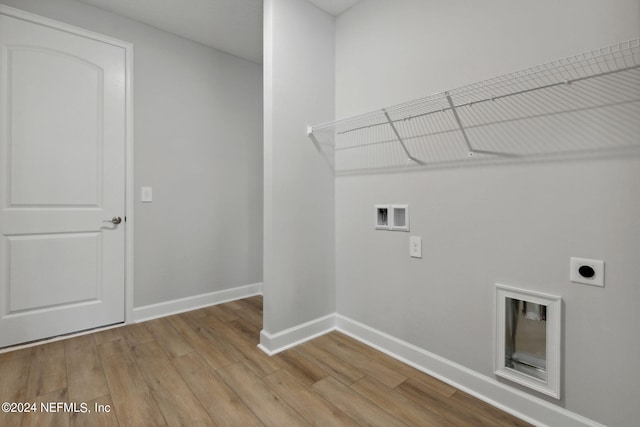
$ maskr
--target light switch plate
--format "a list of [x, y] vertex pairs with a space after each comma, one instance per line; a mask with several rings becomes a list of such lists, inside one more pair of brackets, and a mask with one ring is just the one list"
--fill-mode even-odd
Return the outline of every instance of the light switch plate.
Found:
[[141, 202], [143, 202], [147, 203], [152, 202], [152, 187], [141, 187]]
[[603, 287], [604, 287], [604, 261], [571, 257], [570, 260], [570, 280], [571, 282]]
[[419, 236], [410, 236], [410, 257], [417, 258], [422, 258], [422, 251], [421, 247], [422, 243], [422, 238]]

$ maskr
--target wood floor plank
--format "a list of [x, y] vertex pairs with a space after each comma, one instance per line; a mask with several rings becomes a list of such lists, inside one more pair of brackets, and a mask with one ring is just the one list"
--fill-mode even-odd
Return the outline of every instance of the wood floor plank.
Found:
[[309, 360], [331, 375], [345, 384], [350, 385], [365, 376], [364, 372], [334, 355], [325, 351], [316, 343], [309, 341], [294, 348], [293, 350]]
[[245, 307], [242, 303], [241, 300], [234, 300], [226, 303], [221, 307], [225, 309], [230, 309], [234, 311], [241, 311], [245, 309]]
[[332, 338], [341, 342], [359, 352], [377, 360], [386, 365], [395, 371], [414, 379], [430, 387], [445, 396], [450, 397], [457, 389], [415, 368], [385, 354], [340, 332], [335, 331], [329, 334]]
[[85, 401], [92, 400], [101, 396], [108, 395], [109, 391], [98, 354], [93, 335], [85, 335], [65, 340], [64, 345], [66, 357], [66, 368], [68, 383], [68, 391], [69, 399], [73, 401]]
[[241, 334], [241, 336], [245, 338], [248, 344], [252, 345], [256, 345], [259, 341], [260, 332], [261, 328], [256, 327], [255, 325], [248, 321], [242, 318], [240, 318], [226, 323], [233, 328]]
[[313, 385], [312, 389], [340, 409], [351, 418], [362, 425], [384, 427], [405, 426], [407, 425], [381, 408], [375, 403], [369, 400], [331, 376], [329, 376]]
[[449, 398], [455, 393], [457, 389], [431, 376], [424, 374], [418, 375], [410, 378], [415, 381], [419, 383], [430, 390], [439, 394], [445, 397]]
[[367, 398], [410, 426], [439, 427], [455, 427], [455, 425], [429, 410], [428, 407], [421, 406], [406, 398], [399, 393], [381, 383], [375, 379], [368, 376], [365, 377], [352, 385], [351, 388]]
[[180, 317], [185, 320], [192, 323], [197, 324], [203, 324], [203, 319], [210, 317], [206, 310], [210, 307], [206, 307], [201, 309], [180, 313]]
[[222, 427], [250, 427], [263, 425], [239, 398], [236, 394], [215, 372], [198, 354], [190, 353], [172, 360], [172, 362], [192, 391], [200, 401], [215, 424]]
[[339, 331], [334, 331], [330, 333], [332, 338], [339, 341], [368, 356], [376, 358], [382, 362], [388, 364], [388, 366], [404, 374], [408, 377], [412, 376], [416, 373], [420, 373], [420, 371], [387, 355], [372, 347], [349, 336]]
[[467, 410], [463, 406], [435, 391], [431, 388], [416, 380], [410, 378], [394, 389], [405, 397], [426, 408], [458, 426], [462, 427], [495, 426], [495, 423], [482, 416]]
[[30, 360], [29, 353], [20, 357], [5, 360], [0, 363], [0, 399], [3, 401], [15, 402], [26, 400], [26, 392]]
[[237, 300], [236, 302], [241, 309], [235, 311], [239, 318], [244, 320], [250, 323], [256, 327], [259, 332], [262, 328], [263, 322], [263, 314], [262, 310], [256, 310], [255, 303], [251, 303], [245, 299], [243, 300]]
[[399, 361], [340, 332], [333, 332], [329, 334], [331, 338], [342, 343], [356, 351], [375, 359], [407, 377], [410, 377], [418, 381], [444, 396], [449, 397], [455, 393], [456, 389], [449, 385], [406, 364]]
[[260, 377], [263, 377], [278, 370], [282, 367], [277, 360], [273, 359], [257, 348], [258, 339], [256, 338], [255, 342], [250, 342], [229, 325], [211, 317], [201, 320], [206, 325], [204, 325], [213, 336], [219, 342], [236, 358]]
[[[30, 348], [25, 352], [21, 351], [12, 358], [6, 357], [0, 364], [0, 402], [26, 402], [26, 391], [29, 371], [30, 357]], [[22, 416], [20, 413], [6, 413], [0, 410], [0, 426], [19, 426], [21, 422]]]
[[29, 358], [31, 350], [31, 348], [22, 348], [24, 349], [16, 350], [10, 350], [3, 353], [0, 353], [0, 363], [4, 362], [5, 361], [17, 358], [22, 358], [24, 357]]
[[311, 425], [277, 394], [273, 391], [256, 375], [240, 364], [234, 364], [217, 371], [225, 382], [237, 393], [239, 397], [266, 426], [272, 426], [276, 427], [285, 426], [306, 426]]
[[327, 351], [347, 362], [357, 360], [357, 367], [368, 375], [378, 380], [388, 387], [392, 389], [407, 379], [407, 376], [399, 373], [378, 360], [361, 353], [356, 350], [333, 338], [331, 333], [314, 340]]
[[[197, 325], [188, 321], [186, 316], [179, 315], [169, 317], [170, 322], [187, 343], [193, 347], [204, 359], [212, 368], [217, 369], [237, 362], [237, 359], [228, 351], [220, 345], [214, 345], [215, 340], [208, 331]], [[197, 318], [195, 321], [198, 322]]]
[[237, 320], [239, 317], [235, 311], [228, 308], [225, 303], [221, 305], [212, 306], [204, 309], [207, 312], [208, 316], [213, 317], [213, 318], [222, 322], [228, 322], [233, 320]]
[[133, 356], [142, 375], [151, 389], [154, 397], [166, 421], [169, 426], [187, 426], [211, 424], [211, 420], [200, 402], [171, 363], [168, 357], [157, 342], [152, 341], [136, 345], [132, 349]]
[[[54, 404], [58, 402], [69, 403], [67, 388], [62, 388], [33, 398], [28, 400], [38, 405], [36, 411], [23, 414], [21, 427], [68, 427], [70, 422], [70, 413], [64, 411], [64, 408], [58, 409]], [[42, 402], [49, 408], [50, 413], [42, 409]], [[46, 404], [54, 403], [53, 407]]]
[[31, 358], [28, 383], [26, 393], [26, 399], [47, 394], [54, 391], [67, 388], [67, 376], [65, 360], [65, 350], [63, 341], [58, 341], [37, 346], [32, 348], [30, 358]]
[[284, 398], [284, 400], [314, 426], [322, 427], [325, 426], [351, 426], [355, 427], [359, 425], [334, 405], [311, 390], [285, 369], [283, 369], [264, 378], [264, 381], [268, 383], [274, 391]]
[[532, 425], [515, 417], [476, 398], [464, 392], [457, 390], [451, 398], [454, 401], [474, 412], [475, 412], [493, 421], [498, 425], [502, 426], [525, 427], [532, 427]]
[[246, 298], [242, 300], [244, 302], [251, 306], [253, 310], [261, 315], [263, 314], [263, 298], [260, 294], [255, 296]]
[[208, 315], [207, 308], [209, 307], [204, 307], [202, 308], [193, 310], [180, 313], [181, 315], [196, 318], [194, 319], [205, 317]]
[[121, 328], [120, 331], [121, 334], [126, 341], [129, 346], [131, 347], [135, 345], [151, 341], [154, 339], [149, 331], [143, 323], [135, 323], [133, 324], [127, 325]]
[[165, 426], [166, 423], [154, 398], [149, 387], [141, 374], [128, 346], [124, 340], [117, 340], [98, 345], [98, 350], [107, 382], [110, 390], [115, 412], [117, 416], [119, 424], [123, 426]]
[[123, 339], [121, 332], [122, 325], [120, 326], [95, 333], [94, 338], [96, 345], [98, 345]]
[[[113, 408], [113, 403], [109, 395], [108, 395], [86, 402], [91, 413], [70, 413], [70, 427], [118, 427], [119, 425], [115, 411]], [[96, 405], [103, 405], [103, 409], [109, 404], [110, 411], [108, 412], [104, 409], [100, 412], [96, 411]]]
[[193, 347], [186, 342], [175, 329], [171, 324], [167, 318], [159, 318], [142, 323], [149, 331], [154, 338], [162, 347], [166, 354], [172, 357], [177, 357], [194, 351]]
[[298, 353], [290, 349], [282, 352], [274, 356], [273, 357], [293, 375], [304, 384], [309, 386], [322, 379], [327, 377], [329, 374], [317, 365]]

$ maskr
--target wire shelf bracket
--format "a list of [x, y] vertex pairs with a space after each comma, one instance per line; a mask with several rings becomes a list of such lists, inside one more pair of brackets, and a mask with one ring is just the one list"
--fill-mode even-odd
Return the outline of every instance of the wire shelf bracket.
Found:
[[401, 145], [403, 150], [407, 156], [409, 161], [413, 161], [419, 164], [424, 164], [424, 162], [412, 156], [408, 150], [402, 138], [393, 122], [390, 117], [387, 111], [383, 108], [383, 112], [398, 141]]
[[468, 149], [468, 156], [473, 156], [474, 151], [470, 143], [464, 127], [456, 109], [456, 108], [448, 91], [444, 92], [444, 93], [449, 105], [452, 112], [454, 116], [461, 133], [464, 139], [464, 141]]

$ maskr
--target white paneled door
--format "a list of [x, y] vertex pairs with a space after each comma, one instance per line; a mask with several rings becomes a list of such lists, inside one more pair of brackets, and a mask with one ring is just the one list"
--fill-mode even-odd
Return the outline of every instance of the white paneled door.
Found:
[[26, 342], [124, 321], [125, 257], [125, 180], [127, 60], [126, 48], [106, 38], [6, 8], [0, 12], [0, 347]]

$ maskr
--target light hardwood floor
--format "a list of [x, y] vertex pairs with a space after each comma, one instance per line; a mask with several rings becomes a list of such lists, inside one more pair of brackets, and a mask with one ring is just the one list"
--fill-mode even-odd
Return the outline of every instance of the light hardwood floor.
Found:
[[[528, 424], [338, 332], [331, 333], [269, 358], [256, 347], [262, 323], [262, 297], [254, 297], [159, 319], [0, 354], [0, 401], [37, 403], [37, 412], [28, 414], [0, 413], [0, 426], [242, 426], [524, 426]], [[76, 402], [78, 412], [42, 413], [41, 402]], [[110, 412], [96, 412], [96, 405], [110, 406]], [[92, 412], [82, 413], [82, 402]]]

